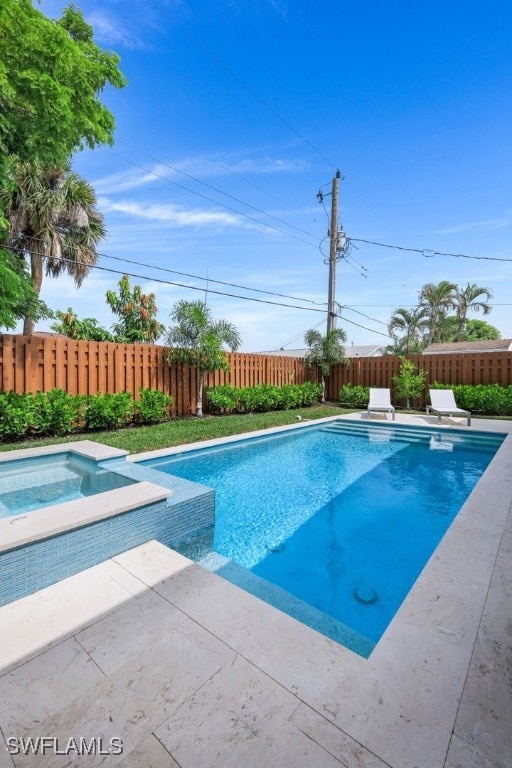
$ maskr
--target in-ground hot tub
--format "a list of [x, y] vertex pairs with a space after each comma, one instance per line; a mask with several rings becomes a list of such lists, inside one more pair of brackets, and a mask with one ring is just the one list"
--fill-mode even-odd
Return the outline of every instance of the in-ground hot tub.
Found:
[[0, 462], [0, 518], [18, 515], [47, 506], [90, 496], [134, 484], [136, 481], [111, 471], [92, 459], [68, 452], [57, 453], [57, 454]]
[[152, 539], [172, 547], [194, 532], [199, 532], [212, 525], [214, 512], [214, 493], [212, 489], [165, 475], [160, 472], [135, 466], [125, 460], [127, 452], [87, 440], [39, 448], [17, 450], [0, 453], [0, 605], [11, 602]]

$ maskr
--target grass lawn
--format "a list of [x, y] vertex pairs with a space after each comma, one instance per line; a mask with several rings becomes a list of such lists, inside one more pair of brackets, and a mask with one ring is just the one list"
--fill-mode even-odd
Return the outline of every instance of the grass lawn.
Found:
[[237, 415], [195, 417], [170, 421], [162, 424], [142, 427], [130, 427], [114, 431], [94, 432], [71, 434], [61, 438], [56, 437], [38, 438], [11, 443], [0, 443], [0, 451], [49, 445], [78, 440], [92, 440], [135, 453], [190, 443], [273, 427], [297, 423], [298, 414], [304, 419], [317, 419], [351, 412], [354, 410], [326, 404], [312, 407], [285, 411]]

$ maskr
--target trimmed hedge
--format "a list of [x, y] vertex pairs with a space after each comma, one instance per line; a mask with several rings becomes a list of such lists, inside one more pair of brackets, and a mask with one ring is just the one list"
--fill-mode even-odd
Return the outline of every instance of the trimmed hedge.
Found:
[[277, 386], [262, 384], [251, 387], [237, 388], [230, 385], [223, 385], [207, 389], [207, 395], [209, 411], [214, 414], [226, 414], [236, 412], [266, 412], [276, 410], [284, 410], [310, 406], [317, 403], [322, 393], [322, 385], [311, 382], [306, 382], [302, 384]]
[[499, 384], [479, 385], [453, 385], [434, 382], [429, 388], [442, 389], [452, 389], [458, 407], [472, 412], [476, 414], [496, 416], [512, 416], [512, 386], [505, 387]]
[[18, 394], [12, 391], [0, 394], [0, 440], [7, 442], [31, 435], [50, 435], [63, 436], [74, 431], [115, 429], [133, 423], [153, 424], [161, 422], [169, 418], [169, 408], [174, 400], [160, 391], [140, 388], [140, 400], [135, 401], [129, 393], [121, 392], [116, 394], [72, 395], [61, 389], [56, 388], [46, 393], [42, 392]]

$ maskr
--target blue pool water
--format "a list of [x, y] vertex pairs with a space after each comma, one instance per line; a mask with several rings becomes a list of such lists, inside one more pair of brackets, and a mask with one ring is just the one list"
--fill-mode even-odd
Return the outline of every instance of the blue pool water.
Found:
[[66, 453], [4, 462], [0, 462], [0, 518], [20, 514], [62, 502], [84, 497], [132, 484], [133, 480], [98, 466], [96, 462]]
[[184, 545], [180, 551], [364, 656], [369, 655], [453, 519], [501, 444], [503, 435], [335, 422], [266, 438], [250, 439], [225, 446], [144, 462], [158, 470], [213, 487], [216, 493], [216, 518], [214, 534]]

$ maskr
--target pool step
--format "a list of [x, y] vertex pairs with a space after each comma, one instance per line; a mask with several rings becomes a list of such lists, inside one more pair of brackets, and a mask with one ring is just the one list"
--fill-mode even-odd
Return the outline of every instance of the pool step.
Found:
[[428, 442], [434, 448], [441, 444], [445, 445], [449, 444], [454, 445], [458, 444], [468, 449], [481, 449], [490, 448], [496, 450], [500, 443], [500, 436], [491, 434], [472, 432], [471, 434], [455, 433], [451, 430], [445, 433], [440, 431], [427, 428], [401, 427], [390, 424], [385, 426], [343, 422], [343, 423], [334, 422], [324, 427], [322, 431], [343, 435], [347, 435], [367, 437], [371, 442], [384, 442], [394, 439], [404, 442], [414, 443], [421, 442]]

